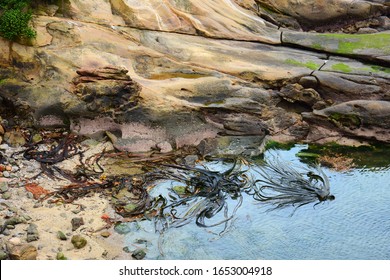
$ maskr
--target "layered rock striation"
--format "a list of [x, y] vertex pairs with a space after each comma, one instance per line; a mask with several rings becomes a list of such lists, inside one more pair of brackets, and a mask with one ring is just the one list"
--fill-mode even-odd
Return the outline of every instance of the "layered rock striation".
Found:
[[[275, 140], [286, 141], [334, 142], [353, 144], [368, 141], [390, 142], [389, 126], [375, 123], [381, 119], [382, 124], [389, 123], [389, 102], [390, 74], [389, 70], [390, 44], [388, 5], [379, 1], [332, 1], [325, 6], [324, 1], [307, 1], [298, 9], [298, 1], [168, 0], [133, 1], [129, 0], [93, 0], [83, 1], [69, 0], [66, 13], [57, 11], [55, 15], [42, 14], [34, 18], [33, 24], [38, 34], [31, 47], [0, 40], [0, 61], [1, 65], [0, 90], [3, 104], [12, 104], [16, 112], [21, 108], [30, 115], [30, 125], [67, 127], [78, 133], [100, 137], [109, 131], [117, 149], [134, 152], [161, 149], [168, 151], [188, 146], [197, 146], [206, 153], [214, 148], [222, 152], [234, 152], [239, 148], [242, 153], [256, 154], [264, 136], [268, 134]], [[347, 15], [357, 27], [362, 18], [377, 19], [377, 25], [371, 25], [372, 34], [304, 32], [311, 22], [326, 26], [333, 19], [340, 19]]]

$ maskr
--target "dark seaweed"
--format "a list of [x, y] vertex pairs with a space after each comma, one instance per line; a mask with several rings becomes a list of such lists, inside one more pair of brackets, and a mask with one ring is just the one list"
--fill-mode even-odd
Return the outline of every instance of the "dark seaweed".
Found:
[[[234, 160], [230, 168], [222, 172], [209, 170], [205, 167], [192, 167], [184, 165], [161, 165], [159, 170], [152, 172], [151, 178], [158, 179], [170, 180], [184, 185], [179, 193], [172, 188], [168, 198], [159, 195], [154, 201], [153, 207], [158, 213], [154, 218], [157, 232], [162, 233], [172, 227], [180, 227], [194, 221], [200, 227], [214, 227], [224, 225], [219, 235], [225, 233], [228, 229], [237, 211], [242, 204], [244, 193], [263, 203], [273, 205], [269, 210], [281, 209], [290, 206], [294, 208], [292, 215], [299, 207], [311, 203], [317, 204], [327, 200], [333, 200], [334, 196], [330, 194], [328, 178], [318, 165], [316, 168], [306, 168], [301, 170], [287, 162], [280, 161], [277, 157], [273, 157], [262, 165], [258, 166], [241, 159]], [[250, 175], [250, 169], [258, 173], [261, 178], [254, 180]], [[228, 208], [232, 203], [233, 201], [233, 210]]]

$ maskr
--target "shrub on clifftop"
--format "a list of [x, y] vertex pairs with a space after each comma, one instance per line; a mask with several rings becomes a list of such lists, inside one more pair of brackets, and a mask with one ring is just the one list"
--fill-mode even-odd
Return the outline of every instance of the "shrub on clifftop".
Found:
[[30, 27], [29, 23], [32, 17], [31, 12], [29, 8], [29, 4], [30, 0], [0, 0], [0, 36], [11, 41], [15, 41], [21, 39], [30, 39], [36, 37], [36, 32]]

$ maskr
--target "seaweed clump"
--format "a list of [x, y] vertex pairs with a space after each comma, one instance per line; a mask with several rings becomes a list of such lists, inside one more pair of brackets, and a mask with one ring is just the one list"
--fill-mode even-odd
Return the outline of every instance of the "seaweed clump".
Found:
[[[237, 159], [232, 163], [231, 167], [224, 171], [212, 171], [207, 168], [193, 167], [185, 165], [172, 165], [163, 164], [164, 169], [159, 170], [153, 175], [159, 179], [170, 180], [185, 185], [172, 187], [168, 199], [160, 195], [155, 200], [154, 206], [158, 211], [155, 220], [156, 231], [162, 233], [172, 227], [181, 227], [195, 220], [197, 226], [207, 228], [222, 225], [224, 226], [220, 234], [224, 233], [229, 227], [230, 222], [241, 205], [243, 200], [243, 193], [250, 193], [252, 190], [252, 182], [246, 173], [248, 170], [243, 159]], [[221, 217], [215, 222], [208, 221], [217, 216], [222, 211]], [[230, 210], [230, 202], [234, 202], [233, 210]]]
[[[162, 233], [172, 227], [181, 227], [193, 221], [200, 227], [209, 227], [224, 226], [219, 235], [223, 234], [229, 229], [237, 211], [242, 204], [245, 195], [265, 204], [273, 206], [268, 210], [282, 209], [290, 206], [294, 208], [292, 215], [299, 207], [311, 203], [319, 203], [336, 198], [330, 192], [329, 180], [319, 166], [315, 168], [298, 168], [273, 156], [269, 161], [259, 166], [242, 159], [235, 159], [227, 170], [221, 171], [212, 171], [205, 166], [201, 167], [192, 167], [184, 165], [172, 165], [162, 164], [163, 169], [151, 172], [155, 179], [169, 180], [182, 185], [177, 185], [170, 188], [169, 198], [162, 195], [155, 197], [152, 208], [157, 212], [154, 218], [156, 231]], [[254, 172], [258, 174], [254, 180]]]
[[316, 202], [315, 205], [328, 200], [330, 201], [336, 199], [330, 192], [330, 186], [329, 181], [326, 175], [318, 165], [313, 168], [302, 168], [293, 165], [289, 162], [284, 162], [275, 156], [255, 171], [260, 175], [260, 179], [257, 179], [255, 185], [255, 193], [254, 198], [262, 202], [275, 206], [269, 210], [282, 209], [291, 206], [295, 208], [293, 214], [298, 208], [310, 203]]

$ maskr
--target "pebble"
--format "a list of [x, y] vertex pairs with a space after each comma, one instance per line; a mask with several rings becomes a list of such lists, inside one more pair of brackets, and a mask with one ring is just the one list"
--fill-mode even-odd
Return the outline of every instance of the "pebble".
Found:
[[26, 167], [25, 171], [29, 173], [33, 173], [36, 172], [36, 168], [32, 166], [27, 166], [29, 167]]
[[61, 231], [58, 231], [57, 233], [57, 237], [61, 240], [67, 240], [68, 239], [66, 235]]
[[22, 240], [21, 239], [17, 237], [14, 237], [8, 240], [8, 242], [9, 245], [20, 245], [22, 244]]
[[21, 217], [13, 217], [11, 218], [7, 220], [6, 220], [4, 224], [7, 225], [14, 225], [22, 223], [26, 222], [24, 221], [26, 220]]
[[3, 171], [3, 177], [8, 178], [10, 177], [10, 172], [8, 171]]
[[10, 171], [12, 172], [16, 172], [20, 170], [20, 168], [18, 166], [14, 165], [12, 166]]
[[25, 214], [20, 216], [25, 219], [27, 221], [31, 220], [32, 219], [29, 215]]
[[44, 205], [40, 202], [38, 202], [34, 204], [33, 208], [38, 208], [43, 206]]
[[37, 229], [37, 225], [31, 223], [28, 228], [27, 231], [27, 242], [31, 242], [39, 240], [39, 234]]
[[56, 256], [56, 259], [59, 260], [67, 260], [67, 259], [64, 254], [63, 252], [58, 252]]
[[72, 231], [73, 231], [77, 230], [80, 226], [84, 225], [84, 221], [83, 218], [81, 218], [75, 217], [77, 218], [73, 218], [71, 221], [72, 227]]
[[6, 260], [8, 257], [8, 253], [4, 250], [0, 250], [0, 260]]
[[101, 236], [105, 238], [107, 238], [112, 234], [110, 232], [106, 231], [105, 231], [101, 233]]
[[8, 191], [9, 190], [8, 183], [6, 182], [1, 182], [0, 185], [0, 193], [4, 193]]
[[80, 235], [74, 235], [71, 240], [71, 242], [76, 249], [80, 249], [86, 246], [87, 242], [87, 240], [83, 237]]
[[6, 200], [10, 199], [12, 196], [10, 192], [6, 192], [2, 194], [2, 198]]
[[132, 257], [136, 259], [137, 260], [142, 260], [146, 255], [145, 251], [142, 249], [136, 249], [136, 250], [132, 252]]

